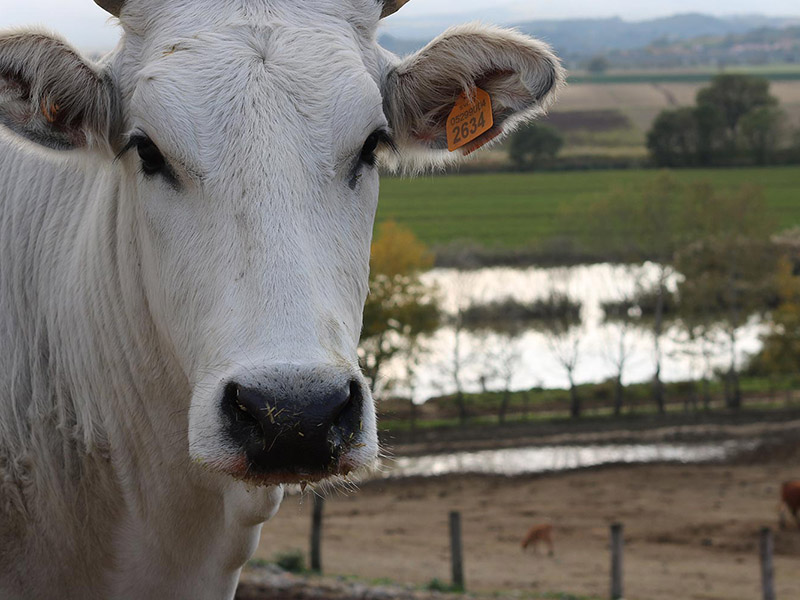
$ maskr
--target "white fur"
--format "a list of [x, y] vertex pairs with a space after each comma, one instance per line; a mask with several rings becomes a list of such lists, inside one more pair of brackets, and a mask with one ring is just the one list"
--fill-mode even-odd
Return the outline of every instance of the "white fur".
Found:
[[[382, 7], [372, 0], [291, 0], [129, 0], [120, 16], [125, 33], [118, 49], [98, 65], [88, 64], [64, 43], [39, 33], [0, 34], [0, 118], [10, 129], [0, 133], [0, 598], [231, 598], [240, 569], [257, 545], [261, 523], [277, 512], [282, 486], [257, 487], [232, 478], [239, 451], [226, 445], [218, 406], [221, 386], [234, 375], [244, 381], [296, 369], [359, 380], [356, 352], [367, 285], [370, 238], [378, 194], [378, 172], [364, 165], [354, 186], [350, 173], [366, 137], [376, 128], [393, 126], [402, 154], [410, 152], [420, 108], [448, 101], [431, 78], [439, 49], [401, 63], [375, 45], [375, 31]], [[481, 57], [444, 41], [441, 57], [463, 87], [496, 62], [504, 69], [530, 61], [551, 60], [558, 85], [562, 74], [553, 56], [523, 36], [474, 27], [457, 35], [470, 36]], [[114, 160], [128, 133], [136, 131], [149, 135], [173, 167], [180, 185], [142, 176], [135, 149]], [[368, 464], [377, 452], [374, 410], [368, 397], [360, 443], [347, 458], [353, 466]], [[519, 100], [516, 116], [530, 116], [549, 100], [550, 88], [533, 100]], [[517, 80], [535, 88], [526, 66], [510, 88], [522, 98]], [[55, 124], [41, 108], [48, 103], [58, 107]]]

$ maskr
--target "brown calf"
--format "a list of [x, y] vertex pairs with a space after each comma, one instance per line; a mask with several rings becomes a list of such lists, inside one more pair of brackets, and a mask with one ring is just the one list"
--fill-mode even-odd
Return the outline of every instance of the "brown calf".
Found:
[[779, 509], [779, 519], [781, 529], [785, 528], [784, 512], [784, 508], [788, 509], [800, 529], [800, 514], [798, 514], [800, 510], [800, 480], [784, 482], [781, 493], [781, 501]]
[[524, 538], [521, 543], [522, 549], [524, 550], [532, 543], [534, 547], [534, 551], [537, 549], [539, 541], [547, 545], [549, 550], [548, 554], [553, 557], [554, 551], [554, 547], [552, 539], [553, 526], [549, 524], [540, 524], [532, 526]]

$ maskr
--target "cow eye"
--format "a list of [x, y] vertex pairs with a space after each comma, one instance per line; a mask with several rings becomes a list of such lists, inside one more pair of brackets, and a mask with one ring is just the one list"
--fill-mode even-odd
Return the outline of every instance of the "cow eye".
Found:
[[375, 153], [379, 145], [384, 144], [394, 148], [394, 143], [386, 130], [382, 129], [378, 129], [371, 133], [365, 141], [360, 154], [360, 163], [374, 166], [376, 162], [376, 157]]
[[375, 131], [368, 136], [362, 148], [360, 155], [360, 161], [365, 164], [372, 166], [375, 164], [376, 160], [375, 152], [380, 141], [380, 131]]
[[165, 170], [166, 162], [163, 156], [154, 143], [147, 137], [142, 136], [135, 140], [136, 149], [141, 161], [143, 171], [145, 175], [152, 176]]

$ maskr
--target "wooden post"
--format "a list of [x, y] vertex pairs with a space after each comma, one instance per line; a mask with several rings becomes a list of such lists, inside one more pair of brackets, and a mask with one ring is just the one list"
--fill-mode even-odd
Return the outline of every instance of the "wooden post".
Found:
[[611, 525], [611, 600], [619, 600], [623, 598], [623, 549], [624, 545], [623, 534], [623, 525], [619, 523], [615, 523]]
[[762, 577], [763, 600], [776, 600], [774, 585], [774, 572], [773, 557], [774, 547], [773, 532], [766, 527], [761, 529], [760, 540], [760, 553]]
[[312, 519], [311, 542], [311, 555], [310, 566], [312, 571], [322, 573], [321, 554], [321, 544], [322, 522], [324, 503], [324, 498], [316, 494], [313, 494], [313, 508]]
[[449, 521], [450, 525], [451, 564], [452, 566], [452, 583], [454, 588], [462, 591], [465, 589], [463, 565], [461, 526], [461, 516], [458, 511], [451, 512]]

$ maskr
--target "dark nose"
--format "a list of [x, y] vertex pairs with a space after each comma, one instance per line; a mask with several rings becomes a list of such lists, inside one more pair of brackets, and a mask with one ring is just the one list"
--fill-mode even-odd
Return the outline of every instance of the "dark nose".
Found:
[[300, 387], [272, 385], [260, 387], [244, 386], [234, 381], [226, 384], [222, 408], [229, 420], [229, 433], [234, 442], [244, 449], [251, 474], [271, 474], [288, 481], [292, 479], [317, 479], [328, 474], [338, 474], [339, 457], [354, 445], [361, 428], [363, 398], [358, 383], [354, 380], [343, 386], [329, 386], [304, 385]]

